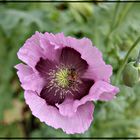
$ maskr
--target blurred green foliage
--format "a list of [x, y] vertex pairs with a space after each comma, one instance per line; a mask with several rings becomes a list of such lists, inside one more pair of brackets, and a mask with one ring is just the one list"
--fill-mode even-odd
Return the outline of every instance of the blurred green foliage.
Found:
[[[15, 136], [46, 137], [50, 137], [54, 136], [59, 137], [66, 137], [70, 138], [74, 137], [115, 136], [113, 137], [122, 136], [128, 137], [133, 136], [140, 136], [140, 91], [139, 93], [140, 88], [138, 84], [132, 88], [130, 88], [124, 85], [120, 78], [119, 82], [120, 92], [115, 100], [108, 102], [95, 102], [96, 107], [94, 114], [94, 120], [88, 131], [83, 134], [67, 135], [60, 130], [56, 130], [42, 123], [36, 118], [31, 115], [31, 112], [25, 104], [23, 96], [23, 90], [21, 89], [19, 81], [16, 75], [16, 71], [14, 67], [19, 61], [16, 54], [18, 50], [23, 44], [27, 38], [28, 38], [37, 31], [43, 32], [47, 31], [53, 33], [62, 32], [66, 35], [74, 36], [78, 38], [87, 37], [91, 39], [94, 45], [102, 51], [105, 62], [113, 66], [114, 72], [112, 79], [113, 84], [116, 84], [116, 74], [126, 54], [133, 43], [140, 34], [140, 4], [136, 3], [102, 3], [96, 2], [98, 3], [6, 3], [0, 5], [0, 136], [11, 137]], [[131, 55], [128, 61], [135, 60], [140, 45], [138, 45]]]

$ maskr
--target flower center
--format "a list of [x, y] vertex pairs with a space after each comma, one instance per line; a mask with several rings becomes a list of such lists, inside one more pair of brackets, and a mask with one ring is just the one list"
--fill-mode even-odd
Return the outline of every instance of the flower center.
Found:
[[69, 71], [66, 67], [65, 69], [61, 69], [57, 72], [56, 73], [56, 80], [57, 84], [63, 88], [68, 87], [69, 83], [68, 77], [69, 75]]
[[58, 86], [63, 88], [67, 88], [75, 84], [74, 83], [76, 84], [78, 81], [77, 82], [78, 78], [78, 75], [75, 69], [73, 68], [62, 68], [58, 70], [55, 74], [55, 80]]
[[82, 59], [80, 53], [79, 53], [73, 49], [68, 47], [63, 48], [60, 55], [59, 61], [54, 61], [47, 59], [40, 58], [40, 61], [37, 63], [36, 68], [42, 78], [43, 78], [44, 82], [44, 86], [42, 90], [41, 89], [40, 97], [46, 100], [47, 104], [51, 105], [55, 105], [56, 103], [61, 104], [65, 99], [66, 98], [80, 99], [86, 95], [88, 94], [90, 88], [94, 83], [94, 81], [89, 79], [83, 78], [82, 76], [86, 71], [88, 67], [88, 65], [86, 61]]

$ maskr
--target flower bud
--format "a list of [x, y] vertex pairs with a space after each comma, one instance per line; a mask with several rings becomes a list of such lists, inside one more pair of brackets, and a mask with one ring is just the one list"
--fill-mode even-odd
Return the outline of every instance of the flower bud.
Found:
[[131, 62], [127, 64], [126, 65], [123, 71], [123, 80], [124, 84], [130, 87], [132, 87], [137, 83], [139, 82], [140, 70], [140, 66], [135, 66], [135, 62]]

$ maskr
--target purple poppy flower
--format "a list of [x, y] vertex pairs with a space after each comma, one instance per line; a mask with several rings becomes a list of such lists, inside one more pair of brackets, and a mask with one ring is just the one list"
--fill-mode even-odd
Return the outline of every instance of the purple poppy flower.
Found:
[[40, 119], [40, 121], [45, 123], [55, 128], [60, 128], [68, 134], [81, 133], [88, 129], [93, 119], [93, 115], [94, 107], [93, 102], [98, 100], [103, 101], [108, 101], [114, 98], [119, 90], [118, 88], [110, 84], [110, 77], [112, 74], [112, 68], [110, 65], [106, 65], [102, 58], [101, 52], [95, 47], [93, 47], [91, 42], [89, 39], [85, 38], [79, 40], [72, 37], [65, 37], [63, 33], [53, 34], [48, 32], [44, 34], [37, 32], [32, 37], [28, 39], [18, 53], [19, 59], [23, 61], [26, 65], [21, 63], [16, 66], [17, 72], [22, 86], [25, 91], [24, 95], [26, 103], [28, 104], [31, 110], [33, 115]]

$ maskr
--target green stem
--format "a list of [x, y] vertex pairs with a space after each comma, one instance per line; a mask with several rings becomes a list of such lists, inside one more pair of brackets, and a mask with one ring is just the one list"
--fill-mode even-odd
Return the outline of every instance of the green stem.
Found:
[[114, 13], [112, 21], [110, 27], [108, 34], [107, 34], [105, 39], [105, 43], [108, 44], [109, 39], [111, 34], [112, 34], [114, 27], [117, 17], [119, 7], [120, 3], [118, 1], [118, 4], [117, 2], [114, 10]]
[[107, 47], [108, 46], [109, 40], [109, 39], [111, 35], [114, 31], [122, 22], [128, 13], [133, 4], [134, 3], [130, 3], [126, 4], [126, 6], [119, 12], [118, 13], [119, 9], [119, 4], [121, 3], [117, 3], [115, 8], [113, 17], [109, 32], [108, 33], [105, 39], [105, 43]]
[[125, 57], [122, 64], [119, 69], [116, 76], [116, 80], [115, 83], [118, 84], [120, 79], [119, 79], [121, 76], [122, 72], [124, 68], [131, 53], [134, 49], [140, 40], [140, 37], [138, 37], [136, 41], [134, 43], [130, 48]]
[[[110, 29], [112, 30], [109, 32], [113, 32], [112, 31], [114, 28], [114, 26], [116, 22], [119, 9], [120, 3], [116, 3], [116, 4], [113, 17], [111, 27]], [[112, 33], [110, 33], [110, 34], [111, 34]]]
[[140, 49], [139, 52], [138, 56], [134, 65], [137, 67], [138, 65], [139, 67], [140, 59]]
[[123, 8], [122, 12], [119, 13], [117, 22], [116, 23], [114, 26], [114, 28], [118, 27], [122, 22], [128, 13], [133, 4], [134, 3], [130, 3], [126, 4], [127, 5]]

